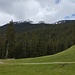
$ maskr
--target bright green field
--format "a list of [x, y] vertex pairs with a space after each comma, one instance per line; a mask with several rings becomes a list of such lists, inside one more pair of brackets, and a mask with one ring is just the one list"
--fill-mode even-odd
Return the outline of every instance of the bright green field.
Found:
[[71, 63], [73, 64], [66, 64], [68, 63], [64, 64], [33, 64], [27, 65], [29, 64], [25, 65], [19, 63], [38, 63], [53, 62], [75, 62], [75, 46], [73, 46], [67, 50], [57, 54], [51, 56], [47, 56], [35, 58], [23, 59], [16, 59], [18, 60], [14, 59], [10, 60], [11, 59], [4, 60], [0, 60], [0, 62], [3, 62], [5, 64], [0, 64], [0, 75], [75, 75], [75, 64]]

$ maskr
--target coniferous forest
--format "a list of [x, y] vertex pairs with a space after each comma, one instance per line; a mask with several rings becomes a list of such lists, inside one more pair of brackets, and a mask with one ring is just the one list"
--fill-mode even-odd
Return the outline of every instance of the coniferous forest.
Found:
[[61, 24], [57, 23], [59, 24], [46, 24], [43, 22], [35, 24], [33, 24], [30, 22], [16, 23], [16, 22], [14, 23], [13, 21], [9, 21], [11, 22], [2, 27], [0, 27], [0, 59], [11, 58], [17, 58], [15, 59], [21, 58], [40, 57], [38, 56], [52, 55], [54, 54], [62, 51], [65, 50], [75, 44], [75, 22], [59, 23]]

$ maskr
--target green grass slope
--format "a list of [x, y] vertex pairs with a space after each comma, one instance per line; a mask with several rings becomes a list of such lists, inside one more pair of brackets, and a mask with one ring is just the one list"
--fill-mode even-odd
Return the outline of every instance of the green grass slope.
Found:
[[72, 46], [72, 47], [62, 52], [49, 56], [39, 57], [35, 59], [35, 58], [30, 59], [26, 59], [25, 62], [61, 62], [59, 61], [64, 62], [75, 62], [75, 46]]
[[17, 63], [15, 62], [22, 63], [31, 63], [38, 62], [36, 63], [43, 62], [61, 62], [59, 61], [64, 62], [75, 62], [75, 46], [72, 46], [72, 47], [64, 51], [53, 55], [40, 57], [34, 58], [29, 58], [23, 59], [19, 59], [15, 60], [17, 59], [9, 60], [11, 59], [7, 60], [2, 60], [0, 61], [11, 63]]
[[52, 65], [48, 65], [50, 64], [46, 65], [48, 64], [44, 65], [0, 65], [0, 75], [75, 75], [75, 64], [60, 64], [54, 65], [56, 64]]
[[75, 64], [71, 64], [73, 63], [69, 64], [65, 63], [67, 64], [60, 63], [62, 64], [39, 64], [35, 65], [35, 64], [30, 65], [16, 64], [14, 63], [26, 63], [26, 62], [30, 63], [31, 61], [31, 63], [36, 62], [40, 63], [45, 62], [50, 62], [55, 61], [53, 62], [59, 61], [63, 61], [61, 62], [65, 61], [70, 62], [74, 62], [75, 60], [75, 46], [73, 46], [67, 50], [57, 54], [51, 56], [47, 56], [35, 58], [23, 59], [19, 59], [15, 60], [17, 59], [12, 59], [0, 60], [0, 62], [5, 62], [2, 64], [0, 64], [0, 75], [75, 75]]

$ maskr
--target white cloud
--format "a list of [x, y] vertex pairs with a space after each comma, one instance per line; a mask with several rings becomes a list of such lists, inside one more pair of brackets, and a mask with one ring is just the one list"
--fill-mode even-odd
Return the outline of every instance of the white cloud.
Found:
[[[51, 23], [56, 21], [58, 20], [65, 19], [65, 17], [71, 15], [71, 14], [75, 14], [75, 0], [10, 0], [4, 1], [6, 0], [0, 0], [0, 10], [1, 8], [0, 15], [0, 24], [4, 24], [8, 22], [10, 19], [19, 20], [25, 20], [29, 19], [34, 21], [38, 21], [43, 20], [43, 21]], [[70, 19], [75, 19], [73, 18], [72, 18]]]
[[[28, 0], [24, 1], [20, 1], [17, 3], [16, 1], [14, 4], [13, 10], [15, 11], [12, 11], [15, 15], [17, 18], [25, 20], [26, 19], [33, 19], [34, 17], [34, 15], [35, 17], [40, 10], [41, 8], [42, 7], [38, 4], [40, 3], [34, 0]], [[16, 12], [16, 10], [17, 10], [17, 11]], [[17, 13], [18, 13], [18, 14], [17, 15]]]
[[12, 20], [16, 20], [14, 16], [12, 15], [6, 14], [8, 13], [0, 12], [0, 26], [1, 26], [5, 24], [11, 20], [14, 19]]

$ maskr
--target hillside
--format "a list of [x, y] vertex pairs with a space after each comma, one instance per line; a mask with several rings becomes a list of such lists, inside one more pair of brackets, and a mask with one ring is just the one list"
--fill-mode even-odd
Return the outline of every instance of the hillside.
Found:
[[22, 59], [17, 59], [19, 60], [13, 59], [0, 60], [0, 62], [2, 62], [3, 62], [3, 64], [1, 63], [0, 65], [0, 75], [22, 75], [20, 74], [25, 75], [64, 75], [62, 74], [67, 75], [75, 75], [75, 64], [71, 63], [70, 64], [66, 63], [51, 64], [24, 64], [27, 63], [34, 63], [39, 62], [37, 63], [42, 63], [47, 62], [45, 63], [54, 62], [52, 61], [57, 62], [58, 61], [59, 62], [60, 61], [65, 62], [63, 61], [68, 62], [75, 62], [75, 46], [70, 47], [72, 48], [67, 49], [67, 50], [51, 56], [48, 56], [36, 58]]
[[[65, 25], [70, 25], [75, 24], [75, 20], [61, 20], [59, 21], [58, 21], [53, 24], [49, 24], [42, 22], [44, 23], [40, 22], [36, 24], [35, 24], [30, 21], [28, 22], [29, 21], [18, 22], [14, 22], [14, 26], [16, 33], [19, 33], [20, 34], [24, 32], [36, 30], [36, 29], [47, 28], [53, 25], [61, 25], [59, 24], [63, 25], [67, 26]], [[3, 33], [5, 32], [7, 24], [5, 24], [5, 25], [0, 27], [0, 33], [4, 34]]]
[[[29, 22], [21, 22], [19, 23], [11, 22], [8, 24], [2, 27], [1, 26], [0, 37], [0, 58], [2, 59], [7, 57], [8, 58], [13, 58], [17, 59], [22, 58], [29, 58], [42, 56], [51, 55], [55, 54], [67, 49], [68, 48], [69, 48], [75, 44], [75, 25], [74, 23], [75, 21], [70, 22], [66, 21], [65, 22], [64, 24], [61, 20], [61, 24], [49, 24], [43, 23], [33, 24]], [[10, 52], [7, 52], [8, 53], [8, 57], [6, 53], [6, 52], [7, 50]], [[7, 45], [10, 43], [10, 46]], [[8, 49], [9, 47], [9, 50]]]
[[[30, 22], [24, 21], [22, 22], [14, 22], [14, 26], [16, 33], [20, 34], [25, 32], [32, 31], [38, 29], [42, 29], [40, 28], [46, 27], [47, 28], [50, 24], [43, 23], [39, 23], [35, 24]], [[0, 27], [0, 33], [4, 34], [6, 29], [7, 24], [5, 24], [5, 25]]]
[[71, 61], [75, 62], [75, 46], [73, 46], [68, 49], [64, 51], [50, 56], [46, 56], [37, 58], [27, 59], [25, 61], [23, 60], [25, 62], [73, 62]]
[[37, 62], [35, 63], [46, 62], [75, 62], [75, 45], [70, 48], [64, 51], [53, 55], [40, 57], [34, 58], [20, 59], [14, 60], [16, 59], [12, 60], [2, 60], [3, 62], [12, 63], [32, 63]]
[[37, 58], [28, 59], [27, 58], [25, 62], [73, 62], [71, 61], [75, 62], [75, 46], [72, 46], [72, 47], [64, 51], [50, 56], [46, 56]]

